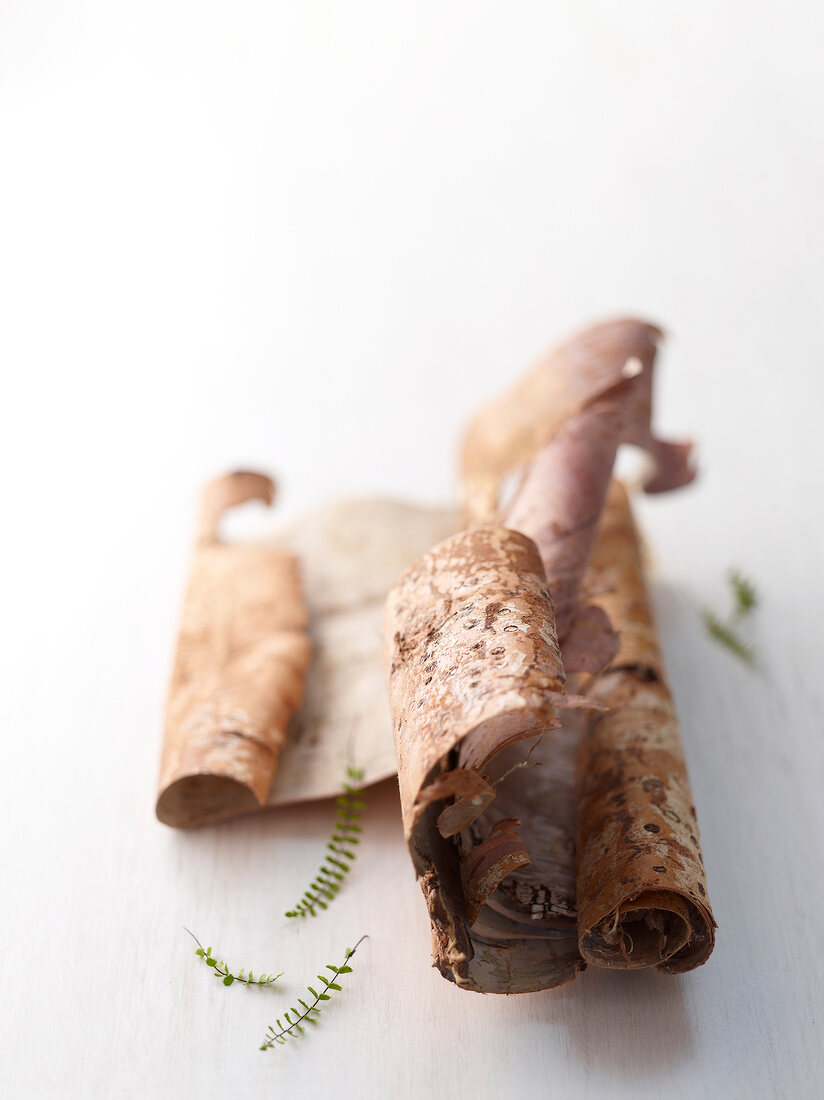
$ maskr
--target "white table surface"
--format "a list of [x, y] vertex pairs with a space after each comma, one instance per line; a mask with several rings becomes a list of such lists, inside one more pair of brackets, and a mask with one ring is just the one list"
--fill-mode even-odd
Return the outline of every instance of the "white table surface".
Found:
[[[394, 3], [2, 0], [0, 11], [0, 281], [3, 736], [0, 1091], [6, 1097], [374, 1097], [814, 1097], [821, 1087], [823, 751], [822, 572], [824, 177], [820, 5], [813, 3]], [[658, 424], [699, 440], [703, 476], [694, 489], [643, 503], [643, 522], [657, 562], [656, 605], [683, 727], [719, 936], [707, 966], [685, 977], [590, 972], [558, 991], [506, 998], [461, 993], [429, 968], [429, 922], [404, 849], [393, 783], [371, 792], [363, 850], [350, 883], [327, 915], [295, 927], [281, 916], [318, 860], [331, 812], [325, 803], [181, 835], [154, 821], [153, 799], [164, 700], [199, 483], [221, 469], [259, 465], [281, 477], [283, 517], [345, 493], [379, 493], [442, 502], [454, 497], [456, 436], [467, 415], [556, 338], [588, 320], [629, 310], [662, 322], [671, 334], [660, 363]], [[259, 1053], [265, 1024], [364, 931], [369, 933], [346, 991], [302, 1047]], [[706, 638], [695, 608], [724, 603], [723, 572], [734, 563], [755, 579], [763, 599], [756, 626], [763, 667], [751, 672]], [[284, 993], [220, 987], [193, 955], [184, 923], [236, 965], [285, 969]]]

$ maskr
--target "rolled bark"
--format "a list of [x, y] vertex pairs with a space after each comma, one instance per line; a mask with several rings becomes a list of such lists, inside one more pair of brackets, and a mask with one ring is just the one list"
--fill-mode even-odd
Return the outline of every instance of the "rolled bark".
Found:
[[216, 480], [208, 486], [203, 497], [200, 535], [192, 563], [169, 694], [156, 812], [162, 823], [184, 827], [228, 817], [266, 804], [290, 719], [301, 703], [310, 656], [307, 612], [296, 558], [285, 551], [261, 545], [232, 544], [221, 541], [216, 528], [224, 511], [251, 499], [272, 503], [274, 484], [263, 475], [240, 472]]
[[610, 668], [589, 689], [609, 710], [592, 718], [580, 751], [578, 823], [578, 925], [581, 956], [589, 963], [626, 970], [651, 966], [670, 974], [689, 970], [705, 962], [713, 948], [715, 923], [709, 904], [699, 835], [676, 714], [666, 678], [643, 576], [641, 548], [625, 488], [616, 482], [611, 486], [591, 564], [605, 592], [596, 599], [620, 634], [621, 646]]
[[514, 820], [493, 820], [479, 838], [472, 829], [495, 796], [484, 770], [508, 748], [561, 727], [557, 709], [589, 705], [585, 698], [564, 694], [565, 678], [545, 576], [536, 547], [525, 535], [499, 527], [480, 527], [458, 534], [435, 547], [403, 575], [388, 597], [385, 626], [389, 691], [397, 753], [403, 820], [408, 846], [431, 915], [434, 963], [444, 975], [463, 987], [480, 991], [507, 992], [542, 988], [570, 979], [581, 965], [573, 924], [539, 931], [484, 906], [490, 895], [512, 871], [530, 864]]
[[[713, 929], [679, 735], [646, 597], [635, 535], [623, 489], [609, 487], [617, 447], [627, 441], [651, 453], [657, 467], [644, 486], [651, 493], [686, 484], [694, 477], [689, 444], [662, 442], [650, 430], [652, 375], [659, 329], [628, 319], [594, 327], [565, 344], [473, 422], [465, 442], [463, 474], [468, 519], [476, 526], [436, 547], [403, 576], [388, 598], [385, 639], [405, 832], [432, 924], [434, 966], [463, 988], [486, 992], [521, 992], [554, 986], [572, 978], [589, 962], [603, 966], [655, 966], [670, 973], [699, 964], [712, 950]], [[503, 477], [528, 465], [512, 502], [498, 520]], [[565, 671], [590, 675], [588, 697], [565, 695]], [[576, 818], [584, 857], [575, 850]], [[592, 719], [574, 708], [605, 712]]]

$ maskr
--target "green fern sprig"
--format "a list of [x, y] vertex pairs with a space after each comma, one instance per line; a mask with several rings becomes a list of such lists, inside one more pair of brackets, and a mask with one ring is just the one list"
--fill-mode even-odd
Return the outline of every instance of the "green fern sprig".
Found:
[[347, 768], [344, 794], [337, 798], [336, 824], [327, 846], [328, 853], [321, 867], [298, 903], [284, 915], [289, 918], [316, 916], [318, 908], [325, 910], [337, 894], [356, 857], [355, 847], [359, 842], [357, 834], [361, 834], [360, 815], [366, 807], [363, 790], [358, 784], [363, 778], [363, 769]]
[[728, 573], [728, 580], [732, 589], [735, 605], [735, 617], [740, 618], [749, 614], [757, 607], [758, 597], [754, 585], [748, 580], [736, 569], [730, 569]]
[[709, 609], [703, 609], [703, 619], [708, 632], [720, 643], [745, 662], [752, 664], [756, 661], [757, 653], [755, 647], [744, 641], [739, 632], [741, 622], [753, 612], [758, 605], [758, 595], [754, 586], [739, 570], [733, 568], [728, 571], [727, 578], [733, 596], [733, 609], [728, 619], [724, 622], [716, 613]]
[[354, 971], [349, 963], [360, 945], [367, 936], [363, 935], [354, 947], [346, 950], [343, 964], [339, 967], [328, 963], [326, 969], [333, 974], [333, 981], [322, 974], [316, 975], [322, 988], [319, 993], [312, 985], [307, 986], [307, 994], [313, 999], [310, 1003], [299, 997], [298, 1002], [302, 1007], [302, 1011], [292, 1006], [282, 1017], [278, 1018], [274, 1027], [270, 1025], [263, 1042], [259, 1049], [263, 1052], [277, 1045], [285, 1045], [289, 1039], [305, 1033], [304, 1023], [317, 1024], [319, 1015], [321, 1011], [320, 1002], [331, 1000], [334, 992], [340, 992], [342, 988], [337, 979]]
[[719, 642], [741, 659], [748, 663], [753, 663], [756, 655], [754, 647], [743, 641], [731, 626], [723, 623], [714, 612], [705, 609], [703, 613], [704, 622], [709, 633]]
[[246, 968], [242, 968], [237, 975], [229, 970], [224, 961], [219, 961], [213, 956], [211, 947], [203, 948], [198, 939], [189, 929], [185, 929], [198, 945], [196, 955], [204, 959], [206, 965], [212, 968], [215, 975], [221, 977], [225, 986], [230, 986], [236, 981], [247, 985], [266, 986], [272, 985], [278, 978], [282, 976], [283, 972], [277, 974], [265, 973], [255, 978], [251, 968], [246, 974]]

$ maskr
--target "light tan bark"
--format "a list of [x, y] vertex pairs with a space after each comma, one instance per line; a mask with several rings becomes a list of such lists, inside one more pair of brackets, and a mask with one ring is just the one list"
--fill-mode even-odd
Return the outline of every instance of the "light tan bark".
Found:
[[157, 807], [158, 818], [168, 825], [187, 826], [225, 817], [266, 803], [290, 719], [301, 702], [310, 654], [307, 612], [296, 558], [285, 551], [262, 546], [229, 544], [218, 539], [217, 524], [222, 511], [254, 498], [271, 504], [274, 487], [267, 477], [239, 472], [210, 483], [204, 494], [200, 538], [194, 554], [169, 694]]
[[[252, 498], [271, 504], [273, 483], [262, 475], [245, 473], [215, 480], [204, 492], [200, 530], [182, 622], [178, 656], [170, 694], [157, 815], [170, 824], [201, 825], [273, 806], [340, 795], [348, 765], [361, 767], [365, 786], [397, 773], [381, 653], [381, 620], [386, 594], [399, 573], [428, 548], [455, 530], [458, 520], [453, 509], [416, 506], [389, 500], [356, 499], [335, 502], [295, 520], [260, 545], [230, 545], [216, 539], [221, 512]], [[302, 659], [307, 650], [307, 630], [313, 656], [308, 668], [260, 663], [248, 668], [241, 659], [248, 649], [257, 662], [280, 636], [289, 657]], [[276, 744], [262, 740], [261, 730], [271, 727], [273, 718], [278, 722]], [[297, 707], [297, 679], [289, 680], [290, 668], [302, 676], [303, 698]], [[305, 607], [294, 606], [302, 586]]]

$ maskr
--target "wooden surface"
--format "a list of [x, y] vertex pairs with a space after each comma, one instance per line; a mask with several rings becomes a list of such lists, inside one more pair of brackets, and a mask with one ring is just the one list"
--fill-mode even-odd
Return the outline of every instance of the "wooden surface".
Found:
[[[1, 663], [4, 753], [0, 1094], [11, 1097], [196, 1098], [326, 1094], [348, 1097], [815, 1097], [822, 1081], [821, 838], [824, 833], [821, 637], [824, 194], [820, 6], [694, 3], [614, 5], [351, 4], [18, 2], [0, 3], [0, 332], [3, 507]], [[354, 491], [449, 502], [459, 426], [550, 342], [586, 320], [629, 309], [663, 324], [671, 334], [661, 363], [658, 424], [698, 439], [703, 476], [696, 488], [643, 504], [642, 518], [656, 567], [655, 600], [682, 723], [719, 938], [708, 965], [683, 977], [589, 972], [562, 990], [506, 999], [458, 992], [429, 968], [428, 921], [402, 842], [395, 787], [389, 781], [370, 795], [363, 850], [350, 882], [329, 914], [296, 926], [282, 918], [321, 856], [332, 809], [321, 803], [182, 836], [156, 823], [152, 812], [165, 695], [200, 482], [221, 469], [262, 465], [283, 481], [281, 516]], [[302, 1047], [259, 1053], [262, 1032], [317, 971], [366, 931], [347, 989]], [[724, 606], [723, 572], [733, 564], [753, 578], [763, 598], [756, 625], [761, 667], [749, 671], [705, 636], [698, 609]], [[236, 966], [285, 969], [282, 991], [220, 987], [194, 955], [184, 924]], [[256, 512], [234, 526], [260, 526]]]

